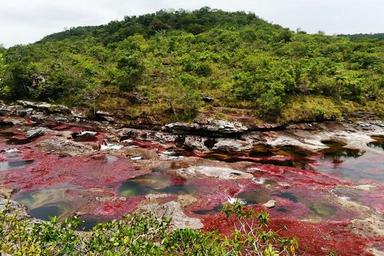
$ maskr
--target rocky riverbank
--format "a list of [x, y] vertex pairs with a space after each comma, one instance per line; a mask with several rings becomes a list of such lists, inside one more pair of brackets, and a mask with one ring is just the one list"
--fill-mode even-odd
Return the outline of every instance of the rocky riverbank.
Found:
[[[268, 209], [273, 219], [272, 224], [275, 230], [283, 235], [299, 237], [303, 255], [320, 255], [335, 250], [340, 255], [380, 255], [384, 249], [383, 219], [384, 209], [384, 122], [375, 120], [311, 123], [255, 128], [241, 123], [210, 119], [197, 121], [193, 123], [175, 123], [153, 130], [124, 127], [124, 122], [116, 119], [110, 113], [98, 112], [95, 120], [90, 120], [80, 112], [56, 105], [20, 101], [12, 105], [0, 104], [0, 194], [27, 206], [26, 212], [34, 218], [47, 219], [51, 214], [64, 218], [75, 214], [81, 217], [88, 225], [119, 217], [132, 212], [149, 211], [158, 216], [172, 216], [174, 227], [212, 230], [217, 229], [224, 233], [228, 232], [228, 227], [220, 219], [219, 211], [223, 204], [236, 198], [242, 201], [250, 207]], [[15, 207], [25, 209], [15, 203]]]

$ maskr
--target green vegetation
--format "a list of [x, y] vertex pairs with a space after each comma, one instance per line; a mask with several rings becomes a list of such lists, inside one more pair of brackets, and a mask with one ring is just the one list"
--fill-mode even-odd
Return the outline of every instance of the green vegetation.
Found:
[[236, 224], [232, 236], [226, 237], [216, 232], [208, 232], [186, 229], [171, 229], [169, 219], [157, 219], [148, 214], [135, 215], [127, 216], [120, 220], [116, 220], [98, 225], [88, 232], [76, 231], [81, 223], [78, 217], [59, 222], [54, 218], [48, 222], [32, 222], [28, 219], [22, 218], [16, 213], [10, 213], [8, 208], [0, 212], [0, 252], [16, 255], [216, 255], [257, 255], [261, 256], [296, 255], [298, 248], [298, 242], [294, 239], [281, 238], [275, 233], [267, 228], [269, 217], [268, 213], [246, 209], [238, 201], [234, 204], [225, 206], [225, 213], [228, 222]]
[[[103, 26], [73, 28], [63, 32], [51, 35], [36, 43], [25, 46], [16, 46], [6, 50], [0, 60], [1, 94], [3, 98], [14, 99], [24, 98], [62, 103], [67, 105], [106, 110], [120, 114], [127, 120], [143, 118], [161, 123], [176, 120], [190, 120], [212, 108], [220, 114], [220, 109], [237, 108], [252, 110], [255, 119], [266, 119], [283, 122], [293, 122], [303, 120], [316, 120], [336, 118], [358, 110], [372, 112], [377, 115], [383, 115], [384, 111], [380, 100], [384, 94], [384, 41], [381, 36], [327, 36], [321, 33], [311, 35], [301, 31], [294, 32], [280, 26], [267, 23], [253, 14], [238, 12], [232, 13], [205, 8], [195, 11], [164, 11], [137, 17], [127, 17], [122, 21], [115, 21]], [[204, 102], [203, 96], [213, 97], [215, 102]]]

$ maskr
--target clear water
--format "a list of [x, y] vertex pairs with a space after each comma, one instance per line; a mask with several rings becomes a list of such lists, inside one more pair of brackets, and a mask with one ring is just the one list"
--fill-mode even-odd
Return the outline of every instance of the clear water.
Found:
[[191, 194], [195, 192], [196, 188], [187, 181], [180, 178], [173, 177], [177, 179], [182, 179], [178, 182], [173, 182], [171, 176], [162, 171], [157, 171], [132, 179], [128, 180], [121, 185], [118, 190], [119, 195], [127, 197], [134, 196], [143, 196], [149, 194], [163, 193], [180, 195], [178, 194]]

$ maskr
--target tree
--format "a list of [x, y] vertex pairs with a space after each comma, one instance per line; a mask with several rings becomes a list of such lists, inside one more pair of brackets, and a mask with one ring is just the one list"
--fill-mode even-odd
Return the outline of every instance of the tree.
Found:
[[124, 91], [131, 91], [137, 88], [138, 83], [142, 78], [145, 68], [141, 61], [140, 56], [136, 54], [137, 55], [125, 55], [125, 54], [119, 58], [117, 62], [117, 72], [115, 81], [119, 88]]

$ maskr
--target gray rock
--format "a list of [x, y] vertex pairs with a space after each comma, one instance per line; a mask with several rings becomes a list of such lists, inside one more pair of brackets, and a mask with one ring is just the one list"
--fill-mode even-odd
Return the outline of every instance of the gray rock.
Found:
[[203, 95], [202, 100], [207, 103], [212, 103], [214, 100], [214, 98], [210, 96], [204, 96]]
[[96, 111], [95, 116], [96, 120], [101, 121], [106, 121], [111, 123], [115, 122], [115, 119], [113, 118], [113, 114], [105, 111]]
[[48, 113], [54, 113], [67, 114], [71, 114], [71, 110], [67, 107], [63, 105], [58, 105], [42, 102], [36, 102], [19, 100], [17, 103], [26, 108], [30, 108]]
[[91, 131], [83, 131], [79, 133], [73, 133], [72, 136], [75, 140], [80, 141], [85, 141], [94, 140], [96, 138], [97, 132]]
[[3, 187], [5, 188], [0, 188], [0, 198], [9, 199], [15, 191], [16, 190], [9, 188], [7, 188]]
[[89, 154], [94, 152], [95, 150], [90, 146], [80, 143], [65, 139], [65, 138], [56, 137], [56, 138], [47, 139], [47, 140], [42, 141], [37, 145], [45, 152], [50, 153], [63, 154], [72, 156]]
[[3, 199], [0, 195], [0, 212], [6, 210], [6, 213], [4, 214], [14, 215], [12, 214], [17, 214], [17, 217], [21, 219], [29, 217], [28, 216], [27, 211], [25, 207], [17, 202], [4, 198]]
[[204, 143], [206, 139], [202, 137], [196, 136], [186, 136], [183, 142], [183, 145], [178, 145], [185, 147], [189, 149], [199, 150], [203, 151], [207, 151], [208, 149], [205, 145], [205, 143]]
[[26, 136], [28, 139], [32, 139], [42, 136], [46, 133], [46, 129], [44, 128], [36, 128], [38, 129], [34, 129], [27, 131]]
[[180, 203], [175, 201], [171, 201], [164, 204], [155, 203], [151, 203], [140, 206], [141, 211], [149, 212], [153, 214], [158, 218], [168, 217], [171, 218], [171, 224], [173, 228], [178, 229], [183, 229], [188, 228], [195, 229], [199, 229], [203, 228], [203, 223], [198, 219], [189, 217], [183, 212], [182, 207]]
[[186, 178], [191, 177], [195, 177], [204, 176], [213, 177], [221, 179], [252, 179], [253, 175], [249, 173], [244, 172], [228, 168], [221, 167], [207, 166], [192, 166], [190, 167], [176, 170], [176, 173], [181, 176]]
[[28, 116], [32, 114], [33, 113], [33, 109], [32, 108], [29, 108], [25, 109], [21, 109], [16, 111], [16, 115], [22, 117]]
[[274, 208], [276, 205], [276, 201], [275, 200], [271, 200], [266, 203], [262, 205], [265, 207], [268, 208]]
[[193, 123], [186, 123], [178, 122], [165, 125], [164, 129], [171, 132], [178, 134], [194, 134], [210, 136], [229, 136], [237, 134], [241, 134], [247, 131], [249, 129], [242, 124], [237, 122], [231, 122], [223, 120], [214, 120], [210, 119], [203, 123], [202, 122], [198, 123], [197, 122]]
[[247, 141], [231, 139], [218, 139], [214, 146], [213, 146], [212, 150], [216, 151], [227, 152], [239, 152], [248, 150], [252, 149], [253, 143], [253, 141]]

